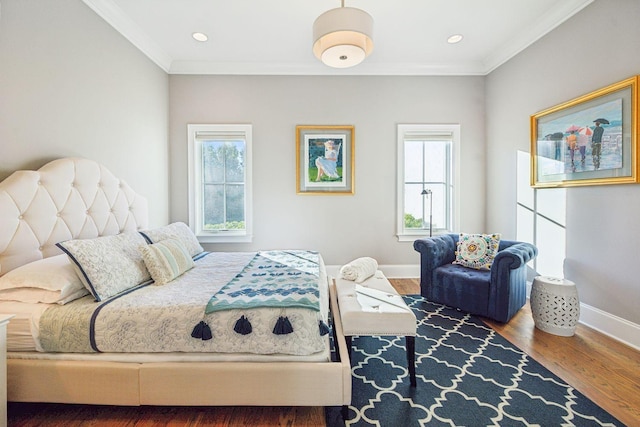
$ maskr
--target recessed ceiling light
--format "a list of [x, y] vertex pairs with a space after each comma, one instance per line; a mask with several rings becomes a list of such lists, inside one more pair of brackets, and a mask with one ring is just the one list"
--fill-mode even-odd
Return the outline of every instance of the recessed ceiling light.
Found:
[[451, 35], [447, 40], [448, 43], [452, 44], [459, 43], [463, 38], [464, 37], [460, 34], [453, 34], [455, 35]]
[[208, 40], [208, 36], [206, 34], [199, 32], [194, 32], [192, 35], [192, 37], [196, 40], [201, 42], [205, 42]]

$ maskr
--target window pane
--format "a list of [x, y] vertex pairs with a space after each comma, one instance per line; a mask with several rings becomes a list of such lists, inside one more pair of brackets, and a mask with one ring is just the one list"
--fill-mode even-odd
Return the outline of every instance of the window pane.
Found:
[[423, 182], [423, 163], [422, 165], [423, 155], [422, 153], [423, 145], [422, 141], [405, 141], [404, 146], [404, 172], [405, 170], [404, 182]]
[[536, 259], [536, 269], [538, 273], [542, 275], [564, 278], [563, 267], [565, 256], [565, 241], [566, 233], [565, 229], [537, 215], [537, 227], [536, 244], [539, 250], [539, 253]]
[[425, 182], [446, 182], [447, 160], [447, 143], [442, 141], [429, 141], [425, 143], [425, 151], [424, 155], [425, 169]]
[[517, 202], [531, 209], [534, 209], [534, 191], [530, 184], [530, 153], [518, 150], [517, 155]]
[[222, 141], [208, 140], [203, 142], [202, 147], [203, 153], [203, 162], [204, 182], [209, 183], [217, 182], [218, 183], [223, 182], [224, 164], [223, 162], [224, 158], [224, 144]]
[[226, 188], [227, 229], [245, 229], [244, 220], [245, 216], [244, 211], [244, 185], [227, 185]]
[[423, 213], [423, 197], [421, 194], [422, 188], [422, 184], [405, 184], [404, 189], [404, 228], [411, 229], [419, 229], [423, 228], [423, 222], [424, 218]]
[[226, 182], [244, 182], [244, 158], [245, 152], [244, 145], [244, 141], [230, 141], [225, 144], [226, 153], [225, 151], [226, 178]]
[[534, 243], [534, 213], [530, 210], [522, 206], [517, 205], [516, 209], [517, 218], [516, 216], [517, 226], [516, 239], [519, 241]]
[[203, 218], [204, 220], [203, 229], [210, 230], [220, 229], [224, 228], [224, 185], [220, 184], [205, 184], [203, 188]]
[[434, 230], [439, 229], [448, 229], [447, 212], [448, 211], [447, 206], [448, 206], [446, 190], [446, 185], [442, 184], [437, 185], [431, 185], [433, 201], [431, 206], [429, 203], [428, 196], [426, 202], [426, 212], [425, 216], [429, 218], [429, 210], [432, 205], [433, 212], [432, 211], [433, 228]]
[[546, 189], [536, 192], [537, 202], [537, 209], [538, 213], [562, 225], [566, 225], [566, 189], [562, 188], [555, 189]]

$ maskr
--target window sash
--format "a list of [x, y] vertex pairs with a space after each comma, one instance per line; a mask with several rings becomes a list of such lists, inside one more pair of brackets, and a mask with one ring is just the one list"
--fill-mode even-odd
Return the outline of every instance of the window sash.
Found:
[[[201, 242], [250, 242], [252, 238], [252, 216], [251, 147], [251, 125], [188, 125], [189, 143], [189, 220], [192, 228]], [[225, 152], [222, 156], [222, 166], [223, 170], [221, 174], [206, 173], [204, 161], [206, 156], [204, 152], [206, 144], [213, 141], [223, 145]], [[244, 153], [241, 160], [242, 166], [242, 173], [235, 176], [229, 176], [227, 151], [233, 143], [242, 145]], [[212, 211], [206, 211], [210, 197], [219, 197], [222, 206]], [[235, 207], [235, 215], [230, 214], [232, 207], [229, 203], [230, 198], [238, 197], [238, 193], [242, 198], [242, 204]], [[230, 224], [244, 221], [244, 228], [235, 228]], [[222, 191], [215, 195], [215, 186]], [[238, 190], [237, 195], [233, 194], [234, 190]], [[236, 179], [241, 175], [241, 180]], [[211, 219], [212, 224], [208, 225]]]
[[[429, 222], [433, 219], [432, 233], [453, 231], [457, 222], [455, 206], [455, 182], [456, 178], [454, 162], [457, 158], [456, 151], [459, 144], [459, 125], [398, 125], [398, 167], [397, 234], [400, 241], [408, 241], [429, 234]], [[419, 142], [421, 150], [419, 170], [408, 174], [406, 169], [409, 165], [405, 156], [408, 144]], [[429, 172], [429, 144], [439, 144], [443, 146], [439, 157], [443, 164], [442, 170], [434, 175]], [[411, 214], [416, 221], [409, 221], [409, 226], [405, 220], [405, 214]], [[420, 195], [423, 189], [428, 189], [433, 192], [429, 195]], [[418, 156], [407, 156], [413, 160]], [[412, 214], [418, 214], [418, 219]]]

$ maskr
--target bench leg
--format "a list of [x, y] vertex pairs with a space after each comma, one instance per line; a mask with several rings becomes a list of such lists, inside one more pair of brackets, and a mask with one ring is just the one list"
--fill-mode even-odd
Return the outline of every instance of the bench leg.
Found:
[[410, 380], [411, 386], [416, 387], [417, 383], [416, 381], [415, 362], [415, 336], [405, 336], [406, 344], [407, 356], [408, 368], [410, 376]]
[[349, 410], [349, 406], [347, 405], [343, 405], [341, 410], [341, 414], [344, 422], [348, 420]]

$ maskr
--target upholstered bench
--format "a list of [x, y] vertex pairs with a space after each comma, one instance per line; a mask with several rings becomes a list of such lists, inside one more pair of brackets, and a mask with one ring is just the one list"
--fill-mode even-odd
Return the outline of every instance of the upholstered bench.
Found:
[[335, 278], [341, 318], [344, 334], [350, 352], [352, 336], [404, 336], [406, 344], [408, 367], [412, 387], [416, 385], [415, 368], [415, 350], [416, 318], [412, 311], [406, 304], [380, 270], [374, 275], [360, 284], [341, 278]]

